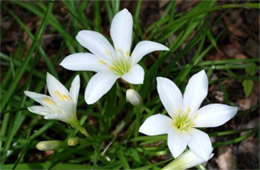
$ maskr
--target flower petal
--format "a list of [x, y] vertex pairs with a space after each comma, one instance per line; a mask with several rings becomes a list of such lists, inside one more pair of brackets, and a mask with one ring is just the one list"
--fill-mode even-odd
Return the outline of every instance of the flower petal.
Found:
[[87, 103], [88, 104], [92, 104], [99, 100], [100, 98], [110, 90], [115, 82], [119, 77], [110, 72], [98, 72], [91, 78], [86, 88], [85, 93], [85, 100]]
[[115, 15], [112, 21], [111, 25], [110, 34], [114, 44], [115, 49], [120, 49], [127, 57], [127, 53], [129, 56], [130, 51], [132, 38], [133, 22], [132, 16], [127, 9], [123, 9]]
[[48, 73], [47, 74], [47, 85], [48, 91], [51, 96], [58, 101], [64, 100], [62, 96], [64, 95], [69, 96], [70, 96], [68, 91], [64, 85], [59, 82], [55, 77]]
[[[196, 155], [190, 150], [189, 150], [185, 152], [176, 159], [163, 168], [163, 170], [182, 169], [180, 170], [182, 170], [197, 166], [207, 161], [202, 159]], [[213, 153], [210, 158], [213, 157]]]
[[83, 30], [84, 31], [80, 31], [77, 35], [76, 38], [79, 43], [90, 51], [95, 55], [98, 57], [102, 58], [106, 62], [110, 62], [111, 60], [111, 55], [114, 56], [115, 56], [115, 52], [112, 46], [106, 38], [101, 34], [95, 31]]
[[208, 160], [213, 150], [211, 141], [209, 137], [205, 132], [198, 130], [194, 128], [191, 128], [189, 131], [189, 132], [191, 136], [190, 142], [188, 144], [189, 147], [192, 152], [202, 159], [206, 161]]
[[174, 114], [178, 113], [178, 111], [182, 109], [182, 94], [178, 87], [175, 84], [175, 83], [170, 80], [171, 79], [161, 77], [157, 77], [157, 88], [159, 95], [161, 101], [168, 113], [173, 119], [174, 115]]
[[74, 53], [76, 54], [72, 54], [64, 58], [60, 64], [60, 65], [66, 69], [74, 71], [93, 71], [97, 72], [106, 69], [105, 64], [103, 60], [99, 60], [96, 56], [90, 53]]
[[139, 65], [137, 64], [135, 65], [130, 69], [128, 73], [124, 74], [121, 78], [128, 82], [132, 84], [143, 84], [144, 78], [144, 71], [142, 67]]
[[80, 78], [78, 74], [74, 79], [71, 85], [70, 92], [70, 96], [71, 94], [72, 100], [75, 102], [73, 103], [77, 103], [78, 99], [79, 92], [80, 88]]
[[146, 54], [156, 51], [168, 51], [169, 49], [165, 46], [161, 44], [151, 41], [144, 40], [146, 41], [142, 41], [137, 44], [132, 53], [131, 56], [134, 64], [139, 62]]
[[32, 106], [27, 108], [29, 109], [28, 110], [33, 113], [40, 115], [45, 116], [51, 113], [51, 111], [45, 107], [39, 106]]
[[172, 121], [168, 116], [160, 114], [155, 114], [157, 115], [153, 115], [147, 118], [141, 126], [139, 130], [139, 132], [144, 134], [147, 135], [152, 136], [156, 135], [167, 134], [170, 127], [170, 125]]
[[54, 103], [54, 102], [51, 97], [48, 96], [43, 94], [33, 92], [29, 91], [25, 91], [25, 93], [24, 91], [25, 95], [29, 97], [42, 105], [48, 107], [48, 108], [52, 108], [52, 106]]
[[168, 132], [168, 138], [167, 143], [171, 153], [174, 157], [175, 158], [176, 158], [183, 153], [184, 149], [185, 150], [190, 139], [190, 135], [186, 132], [184, 131], [180, 131], [173, 127], [171, 127]]
[[225, 123], [235, 116], [238, 110], [238, 108], [236, 107], [230, 106], [223, 104], [210, 104], [208, 105], [207, 105], [198, 110], [197, 114], [198, 114], [194, 122], [195, 126], [193, 127], [215, 127], [223, 125]]
[[204, 70], [202, 70], [191, 77], [186, 87], [183, 100], [183, 110], [185, 113], [188, 109], [192, 114], [195, 110], [196, 112], [207, 95], [208, 91], [208, 79], [206, 74]]

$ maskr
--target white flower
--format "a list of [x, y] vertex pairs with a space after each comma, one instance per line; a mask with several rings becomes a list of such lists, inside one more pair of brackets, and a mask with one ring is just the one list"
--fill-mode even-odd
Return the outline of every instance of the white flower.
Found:
[[77, 104], [80, 85], [80, 79], [78, 75], [75, 77], [71, 85], [70, 91], [69, 91], [54, 77], [51, 74], [47, 73], [47, 88], [50, 95], [50, 96], [29, 91], [25, 91], [25, 95], [29, 97], [42, 105], [43, 106], [32, 106], [27, 108], [30, 112], [44, 116], [44, 119], [56, 119], [67, 123], [71, 125], [79, 130], [84, 134], [86, 133], [84, 129], [79, 124], [76, 114], [76, 108]]
[[77, 71], [92, 71], [97, 72], [90, 80], [86, 88], [85, 95], [85, 99], [88, 104], [92, 104], [99, 100], [100, 98], [110, 90], [117, 79], [121, 78], [131, 84], [142, 84], [144, 79], [144, 70], [138, 63], [145, 55], [154, 51], [170, 50], [166, 47], [158, 43], [150, 41], [142, 41], [137, 44], [132, 53], [130, 53], [132, 38], [133, 21], [132, 16], [127, 9], [123, 9], [115, 15], [112, 21], [110, 32], [111, 37], [113, 41], [114, 48], [104, 36], [97, 32], [86, 30], [80, 31], [76, 37], [77, 41], [84, 47], [88, 49], [91, 53], [76, 53], [68, 56], [59, 64], [68, 70]]
[[129, 101], [132, 105], [136, 106], [141, 104], [142, 102], [142, 98], [136, 90], [132, 89], [128, 89], [126, 92], [126, 97], [127, 101]]
[[153, 135], [168, 134], [168, 146], [172, 154], [176, 159], [185, 149], [188, 145], [191, 151], [202, 159], [207, 160], [213, 149], [209, 136], [203, 131], [196, 129], [196, 127], [216, 127], [222, 125], [234, 117], [238, 110], [238, 108], [222, 104], [209, 104], [199, 109], [200, 105], [207, 95], [208, 91], [208, 79], [204, 70], [192, 76], [190, 79], [183, 95], [177, 86], [170, 80], [166, 78], [157, 77], [157, 89], [161, 100], [170, 117], [160, 114], [153, 115], [147, 118], [138, 131], [147, 135]]
[[206, 162], [213, 157], [213, 154], [209, 155], [211, 156], [206, 160], [204, 160], [194, 154], [192, 151], [188, 150], [181, 155], [170, 163], [161, 169], [164, 170], [175, 170], [173, 169], [180, 170], [187, 169], [193, 167], [194, 167], [203, 163]]

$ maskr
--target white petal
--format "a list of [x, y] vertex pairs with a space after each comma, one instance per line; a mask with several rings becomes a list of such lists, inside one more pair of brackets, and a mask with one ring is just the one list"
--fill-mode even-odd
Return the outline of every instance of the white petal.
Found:
[[99, 100], [100, 98], [110, 90], [115, 82], [119, 77], [110, 72], [98, 72], [91, 78], [86, 88], [85, 93], [85, 100], [87, 103], [88, 104], [92, 104]]
[[152, 136], [156, 135], [167, 134], [170, 127], [170, 125], [172, 121], [168, 116], [160, 114], [155, 114], [157, 115], [153, 115], [147, 118], [141, 126], [139, 130], [139, 132], [140, 132], [146, 135]]
[[206, 74], [204, 70], [202, 70], [191, 77], [186, 87], [183, 100], [183, 111], [191, 110], [190, 111], [192, 114], [195, 110], [196, 112], [207, 95], [208, 91], [208, 79]]
[[198, 110], [197, 115], [197, 116], [194, 122], [195, 126], [193, 127], [215, 127], [223, 125], [225, 123], [235, 116], [239, 108], [230, 106], [223, 104], [210, 104], [208, 105], [207, 105]]
[[175, 84], [175, 83], [170, 80], [166, 78], [161, 77], [157, 77], [157, 88], [159, 95], [161, 101], [168, 113], [173, 119], [174, 115], [174, 114], [178, 113], [178, 111], [182, 109], [182, 94], [178, 87]]
[[78, 74], [74, 79], [71, 85], [70, 92], [70, 94], [75, 104], [76, 102], [77, 104], [78, 98], [80, 87], [80, 78]]
[[24, 91], [25, 95], [29, 97], [42, 105], [50, 110], [57, 110], [56, 104], [57, 104], [55, 100], [49, 96], [42, 94], [29, 91], [25, 91], [25, 93]]
[[59, 82], [55, 77], [48, 73], [47, 74], [47, 85], [48, 91], [51, 96], [58, 101], [63, 100], [60, 98], [61, 96], [62, 95], [70, 96], [68, 91], [64, 85]]
[[122, 54], [130, 53], [131, 43], [132, 39], [133, 21], [132, 16], [127, 9], [123, 9], [115, 15], [112, 21], [111, 25], [110, 34], [114, 44], [115, 49], [119, 49], [124, 53]]
[[43, 105], [44, 106], [51, 107], [49, 103], [47, 102], [46, 101], [47, 98], [49, 101], [52, 101], [52, 98], [46, 95], [42, 94], [29, 91], [25, 91], [25, 93], [24, 91], [25, 95], [29, 97], [39, 103]]
[[99, 60], [96, 56], [90, 53], [74, 53], [76, 54], [72, 54], [64, 58], [60, 64], [63, 67], [69, 70], [76, 71], [93, 71], [97, 72], [106, 69], [105, 65], [100, 63], [104, 62], [103, 60]]
[[174, 157], [175, 158], [176, 158], [183, 153], [184, 149], [185, 150], [190, 139], [190, 137], [188, 133], [184, 131], [180, 131], [173, 127], [171, 127], [168, 132], [168, 138], [167, 143], [169, 148], [171, 152]]
[[107, 62], [111, 61], [111, 56], [109, 55], [115, 56], [115, 52], [113, 48], [107, 39], [101, 34], [95, 31], [83, 30], [84, 31], [80, 31], [77, 35], [76, 38], [79, 43], [90, 51], [98, 57], [104, 59], [106, 63]]
[[[61, 121], [64, 121], [60, 119], [61, 116], [64, 116], [56, 113], [48, 114], [48, 115], [44, 116], [44, 119], [51, 119], [51, 120], [61, 120]], [[65, 122], [65, 121], [64, 122]]]
[[45, 116], [51, 113], [51, 112], [48, 108], [40, 106], [30, 106], [32, 107], [28, 107], [28, 109], [30, 112], [44, 116]]
[[[176, 159], [169, 164], [165, 167], [162, 169], [167, 170], [178, 169], [182, 170], [187, 169], [193, 167], [194, 167], [203, 163], [205, 162], [207, 162], [196, 155], [190, 150], [189, 150], [187, 151], [181, 155]], [[209, 159], [214, 155], [212, 154], [210, 158]]]
[[139, 62], [146, 54], [156, 51], [168, 51], [169, 49], [165, 46], [161, 44], [151, 41], [149, 41], [145, 40], [147, 41], [142, 41], [137, 44], [132, 53], [131, 56], [134, 64]]
[[190, 142], [188, 144], [189, 147], [192, 152], [202, 159], [206, 161], [208, 160], [213, 150], [211, 141], [207, 133], [201, 131], [194, 128], [191, 128], [189, 131], [189, 132], [191, 136]]
[[135, 65], [130, 69], [128, 73], [124, 74], [121, 78], [128, 82], [132, 84], [143, 84], [144, 78], [144, 71], [142, 67], [139, 65], [137, 64]]

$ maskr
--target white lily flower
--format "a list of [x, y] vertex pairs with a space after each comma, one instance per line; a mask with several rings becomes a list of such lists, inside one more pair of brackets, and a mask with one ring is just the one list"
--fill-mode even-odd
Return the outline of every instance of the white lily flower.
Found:
[[68, 56], [59, 64], [68, 70], [77, 71], [92, 71], [97, 72], [90, 80], [85, 91], [85, 100], [88, 104], [92, 104], [99, 100], [100, 98], [110, 90], [117, 79], [121, 78], [127, 82], [133, 84], [143, 84], [144, 76], [144, 70], [138, 63], [145, 55], [154, 51], [160, 51], [169, 50], [166, 46], [152, 41], [142, 41], [137, 44], [132, 53], [130, 53], [132, 38], [133, 21], [131, 13], [127, 9], [123, 9], [115, 15], [112, 21], [110, 32], [111, 37], [113, 41], [114, 48], [103, 35], [97, 32], [88, 30], [80, 31], [76, 37], [77, 41], [84, 47], [88, 49], [91, 53], [76, 53]]
[[157, 88], [160, 99], [170, 117], [160, 114], [153, 115], [147, 118], [138, 131], [149, 136], [164, 134], [168, 134], [168, 146], [172, 154], [176, 158], [185, 150], [188, 144], [191, 151], [203, 160], [207, 160], [213, 149], [209, 136], [203, 131], [196, 129], [196, 127], [214, 127], [221, 126], [235, 116], [238, 110], [237, 107], [230, 106], [223, 104], [209, 104], [199, 109], [200, 105], [207, 95], [208, 91], [208, 79], [204, 69], [190, 78], [183, 95], [177, 86], [169, 79], [161, 77], [157, 77]]
[[76, 108], [77, 104], [80, 85], [80, 79], [78, 75], [75, 77], [71, 85], [70, 91], [67, 90], [55, 77], [48, 73], [47, 74], [47, 88], [50, 95], [50, 96], [29, 91], [24, 91], [25, 95], [29, 97], [42, 105], [43, 106], [34, 106], [28, 107], [28, 110], [33, 113], [44, 116], [44, 119], [54, 119], [62, 121], [71, 125], [75, 128], [77, 128], [82, 133], [86, 135], [86, 133], [85, 129], [81, 127], [78, 121], [76, 114]]
[[172, 169], [181, 170], [187, 169], [193, 167], [194, 167], [208, 161], [208, 160], [212, 158], [214, 154], [211, 154], [209, 158], [206, 160], [202, 159], [196, 155], [195, 155], [190, 149], [182, 154], [177, 158], [170, 163], [161, 169], [164, 170], [174, 170]]

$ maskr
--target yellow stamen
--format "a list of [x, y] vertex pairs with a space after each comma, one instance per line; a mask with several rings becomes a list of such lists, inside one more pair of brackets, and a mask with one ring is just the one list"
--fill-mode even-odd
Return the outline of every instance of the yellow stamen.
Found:
[[119, 48], [117, 48], [117, 51], [120, 52], [122, 50]]
[[129, 52], [127, 50], [126, 52], [126, 56], [130, 56]]
[[108, 56], [110, 54], [108, 50], [105, 51]]
[[111, 64], [109, 67], [112, 71], [115, 70], [115, 69]]
[[117, 66], [119, 70], [122, 70], [122, 67], [118, 65], [119, 66]]
[[64, 100], [64, 99], [60, 92], [58, 92], [57, 90], [53, 92], [62, 100], [63, 102]]
[[44, 101], [52, 105], [55, 105], [55, 103], [49, 99], [47, 98], [45, 98]]
[[100, 63], [104, 65], [106, 64], [103, 60], [99, 60]]
[[67, 101], [71, 101], [69, 97], [67, 95], [63, 95], [63, 96]]

